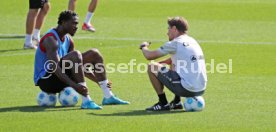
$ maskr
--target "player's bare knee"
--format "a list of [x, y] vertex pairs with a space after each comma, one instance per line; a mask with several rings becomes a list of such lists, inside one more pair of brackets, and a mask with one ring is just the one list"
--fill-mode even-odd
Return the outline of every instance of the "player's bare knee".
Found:
[[47, 14], [51, 8], [50, 3], [48, 2], [46, 3], [45, 3], [42, 9], [43, 13]]
[[38, 9], [30, 9], [28, 13], [28, 15], [36, 17], [38, 14]]
[[148, 65], [148, 73], [153, 73], [154, 74], [159, 73], [157, 72], [161, 69], [160, 68], [157, 64], [154, 63], [152, 63]]
[[100, 51], [98, 49], [94, 48], [93, 48], [89, 50], [90, 52], [91, 53], [96, 55], [100, 55]]
[[99, 61], [102, 61], [103, 59], [103, 58], [99, 50], [95, 48], [93, 48], [89, 50], [89, 53], [92, 55], [90, 56], [94, 56], [92, 57]]
[[72, 53], [72, 58], [74, 62], [81, 63], [83, 59], [82, 60], [82, 55], [80, 51], [76, 50], [74, 51], [72, 51], [71, 55]]
[[82, 53], [80, 51], [76, 50], [76, 56], [78, 60], [82, 61]]

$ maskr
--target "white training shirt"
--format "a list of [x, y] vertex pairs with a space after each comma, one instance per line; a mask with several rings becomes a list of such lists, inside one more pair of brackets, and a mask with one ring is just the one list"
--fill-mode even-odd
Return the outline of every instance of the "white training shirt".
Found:
[[207, 78], [205, 62], [204, 57], [202, 50], [200, 46], [195, 39], [187, 35], [181, 35], [173, 40], [165, 43], [164, 45], [160, 47], [159, 51], [164, 55], [171, 54], [172, 65], [172, 69], [176, 71], [178, 73], [181, 78], [181, 83], [183, 87], [192, 92], [199, 92], [205, 90], [207, 83]]

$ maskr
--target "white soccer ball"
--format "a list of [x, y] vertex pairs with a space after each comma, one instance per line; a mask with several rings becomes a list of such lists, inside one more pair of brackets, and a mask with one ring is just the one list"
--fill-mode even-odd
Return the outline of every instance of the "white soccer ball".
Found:
[[57, 99], [55, 94], [48, 94], [45, 92], [41, 91], [38, 95], [37, 98], [37, 102], [39, 106], [55, 106], [56, 104]]
[[184, 105], [185, 111], [201, 111], [203, 110], [205, 106], [205, 102], [203, 97], [201, 96], [196, 96], [194, 97], [187, 97], [184, 102]]
[[62, 106], [75, 106], [78, 102], [79, 98], [79, 94], [71, 87], [66, 87], [64, 90], [59, 93], [59, 101]]

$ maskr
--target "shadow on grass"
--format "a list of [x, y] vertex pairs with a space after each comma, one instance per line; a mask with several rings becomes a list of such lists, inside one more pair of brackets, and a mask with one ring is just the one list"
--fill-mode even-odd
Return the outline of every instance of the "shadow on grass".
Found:
[[0, 39], [21, 39], [26, 37], [23, 35], [0, 35]]
[[134, 110], [132, 111], [120, 112], [108, 114], [104, 114], [90, 113], [89, 114], [97, 116], [138, 116], [153, 115], [171, 114], [184, 113], [186, 112], [183, 110], [167, 111], [154, 111], [138, 110]]
[[82, 110], [78, 107], [64, 107], [60, 106], [52, 107], [48, 107], [32, 106], [15, 106], [17, 107], [12, 107], [0, 108], [0, 113], [7, 112], [19, 112], [17, 111], [24, 112], [46, 112], [61, 111], [79, 110]]
[[[11, 39], [22, 39], [26, 37], [23, 35], [0, 35], [0, 40]], [[18, 49], [12, 49], [0, 50], [0, 54], [2, 52], [17, 51], [24, 50], [23, 47], [23, 41], [22, 44], [22, 48]]]
[[19, 49], [10, 49], [0, 50], [0, 53], [8, 52], [13, 51], [23, 51], [24, 50], [23, 47]]

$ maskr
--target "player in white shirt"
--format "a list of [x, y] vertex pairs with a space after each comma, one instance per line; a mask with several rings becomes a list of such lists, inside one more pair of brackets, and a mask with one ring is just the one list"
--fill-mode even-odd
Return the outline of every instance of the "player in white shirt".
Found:
[[[207, 83], [207, 79], [205, 62], [203, 53], [201, 48], [195, 39], [187, 35], [188, 27], [188, 22], [184, 18], [180, 17], [168, 18], [168, 34], [169, 41], [162, 46], [158, 49], [154, 50], [149, 50], [148, 48], [150, 44], [148, 42], [144, 42], [140, 45], [140, 49], [141, 49], [145, 58], [149, 60], [153, 60], [169, 54], [170, 58], [167, 59], [158, 63], [153, 63], [149, 64], [148, 69], [148, 74], [151, 82], [159, 98], [159, 102], [145, 110], [155, 111], [175, 109], [181, 109], [183, 108], [180, 97], [190, 97], [199, 96], [203, 94], [206, 88]], [[164, 86], [166, 86], [169, 90], [175, 94], [174, 100], [168, 103], [166, 96], [164, 92]], [[170, 65], [170, 69], [165, 66], [164, 64]]]

